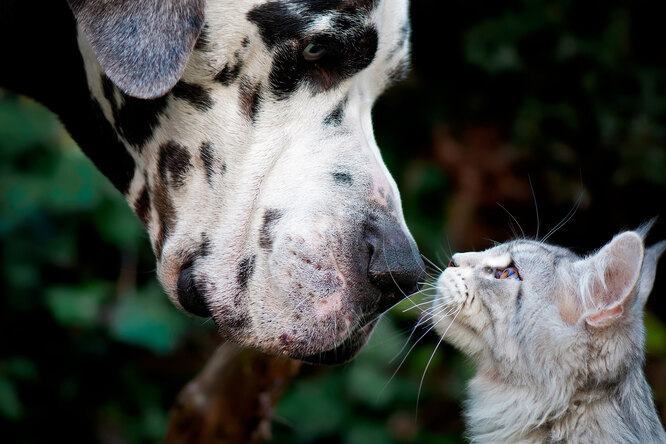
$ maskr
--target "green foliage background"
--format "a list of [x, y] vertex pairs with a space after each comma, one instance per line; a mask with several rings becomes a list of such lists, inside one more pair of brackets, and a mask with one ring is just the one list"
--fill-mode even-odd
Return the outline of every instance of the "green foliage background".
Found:
[[[549, 240], [585, 252], [599, 247], [618, 232], [666, 212], [666, 47], [660, 39], [661, 16], [646, 3], [610, 0], [605, 3], [531, 0], [505, 2], [413, 0], [411, 8], [413, 31], [413, 68], [408, 78], [379, 99], [374, 112], [376, 138], [401, 191], [406, 219], [425, 257], [442, 266], [451, 251], [487, 248], [491, 238], [502, 242], [520, 231], [517, 220], [527, 236], [544, 235], [577, 206], [576, 215]], [[52, 114], [28, 99], [0, 92], [0, 429], [10, 442], [43, 442], [67, 435], [70, 442], [158, 442], [164, 433], [169, 409], [179, 389], [197, 372], [217, 339], [212, 324], [180, 314], [168, 302], [154, 276], [154, 261], [146, 234], [121, 197], [70, 140]], [[460, 402], [473, 367], [452, 348], [437, 344], [438, 338], [420, 327], [409, 337], [419, 315], [405, 303], [383, 318], [370, 343], [353, 363], [336, 368], [306, 367], [278, 406], [274, 424], [274, 443], [461, 443]], [[663, 296], [666, 285], [663, 264], [647, 312], [648, 343], [646, 371], [664, 421], [666, 417], [666, 310]], [[666, 222], [659, 222], [650, 240], [666, 239]]]

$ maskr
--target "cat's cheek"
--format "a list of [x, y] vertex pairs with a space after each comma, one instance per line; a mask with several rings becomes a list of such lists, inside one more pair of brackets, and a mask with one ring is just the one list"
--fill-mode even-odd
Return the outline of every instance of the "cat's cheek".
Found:
[[435, 329], [439, 336], [443, 336], [445, 341], [449, 343], [465, 354], [473, 358], [477, 358], [477, 355], [482, 354], [487, 348], [484, 343], [479, 337], [478, 334], [465, 325], [457, 318], [451, 323], [454, 318], [449, 318], [446, 323], [442, 322], [437, 324]]

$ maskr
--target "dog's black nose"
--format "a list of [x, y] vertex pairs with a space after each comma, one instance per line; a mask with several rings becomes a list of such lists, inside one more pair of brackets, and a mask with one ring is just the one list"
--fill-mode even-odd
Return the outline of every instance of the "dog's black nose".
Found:
[[384, 311], [407, 296], [417, 291], [420, 283], [425, 281], [425, 267], [415, 243], [395, 219], [390, 218], [382, 223], [378, 224], [373, 228], [366, 231], [366, 239], [369, 245], [370, 251], [368, 270], [368, 277], [371, 283], [382, 291], [383, 297], [379, 304], [379, 310]]
[[211, 313], [206, 303], [204, 298], [197, 287], [193, 268], [191, 263], [187, 263], [181, 270], [177, 284], [177, 292], [179, 302], [183, 309], [195, 315], [203, 317], [212, 317]]

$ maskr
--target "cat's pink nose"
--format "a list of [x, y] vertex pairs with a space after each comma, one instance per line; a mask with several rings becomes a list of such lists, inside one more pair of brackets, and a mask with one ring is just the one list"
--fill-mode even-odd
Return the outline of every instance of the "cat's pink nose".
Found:
[[454, 260], [452, 259], [451, 259], [448, 264], [448, 267], [456, 267], [458, 266]]

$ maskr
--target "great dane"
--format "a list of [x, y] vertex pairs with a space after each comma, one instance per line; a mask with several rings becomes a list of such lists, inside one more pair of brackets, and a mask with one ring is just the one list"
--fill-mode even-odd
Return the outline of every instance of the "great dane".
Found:
[[351, 359], [366, 341], [379, 315], [417, 287], [425, 269], [404, 221], [397, 187], [382, 161], [372, 130], [371, 109], [376, 98], [393, 82], [402, 78], [408, 67], [410, 27], [406, 0], [71, 0], [1, 0], [0, 35], [4, 49], [0, 85], [38, 100], [55, 112], [83, 151], [122, 193], [148, 231], [157, 260], [157, 274], [170, 299], [179, 308], [196, 315], [212, 317], [225, 339], [268, 352], [316, 362], [333, 363]]

